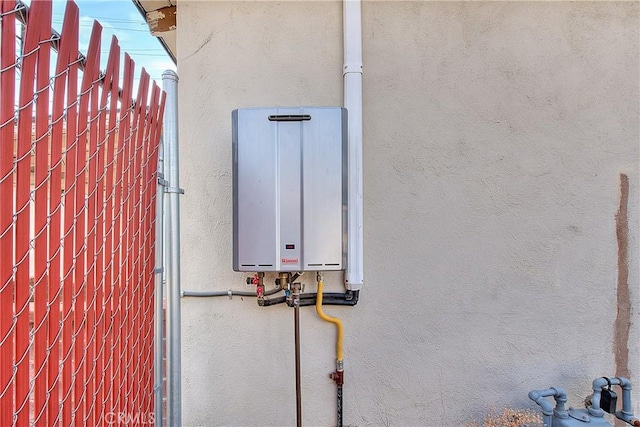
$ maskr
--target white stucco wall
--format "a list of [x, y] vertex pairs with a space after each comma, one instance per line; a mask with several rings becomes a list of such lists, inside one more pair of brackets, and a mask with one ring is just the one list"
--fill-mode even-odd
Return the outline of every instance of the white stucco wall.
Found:
[[[326, 307], [326, 311], [345, 321], [345, 425], [458, 426], [502, 406], [534, 408], [526, 393], [533, 388], [567, 387], [571, 404], [579, 405], [597, 376], [614, 374], [613, 337], [616, 312], [617, 252], [615, 217], [620, 197], [619, 174], [629, 175], [629, 282], [633, 312], [629, 346], [631, 377], [640, 391], [639, 322], [640, 303], [638, 246], [639, 182], [639, 3], [549, 3], [365, 2], [363, 9], [364, 66], [365, 284], [356, 308]], [[182, 285], [189, 291], [244, 289], [244, 275], [232, 271], [231, 109], [251, 106], [340, 105], [342, 101], [342, 6], [340, 2], [242, 2], [180, 1], [178, 9], [178, 69], [180, 77], [180, 122], [182, 206]], [[184, 298], [183, 303], [183, 421], [186, 426], [295, 424], [292, 310], [284, 306], [259, 308], [253, 298]], [[303, 412], [306, 425], [332, 425], [335, 421], [335, 386], [327, 376], [334, 368], [334, 329], [305, 307], [302, 314]], [[341, 276], [327, 275], [327, 291], [341, 290]], [[306, 277], [307, 291], [314, 291], [313, 277]]]

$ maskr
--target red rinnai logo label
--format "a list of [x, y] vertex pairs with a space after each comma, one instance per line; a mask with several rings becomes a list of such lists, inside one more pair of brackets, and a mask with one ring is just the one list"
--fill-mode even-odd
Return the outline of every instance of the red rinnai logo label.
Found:
[[284, 264], [295, 264], [299, 263], [299, 262], [298, 258], [281, 258], [281, 263]]

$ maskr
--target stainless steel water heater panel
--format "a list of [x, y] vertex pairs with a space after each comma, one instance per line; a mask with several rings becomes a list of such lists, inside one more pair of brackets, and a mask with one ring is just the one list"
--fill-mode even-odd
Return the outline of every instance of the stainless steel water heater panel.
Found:
[[340, 270], [346, 269], [347, 181], [347, 111], [342, 107], [297, 107], [293, 108], [251, 108], [234, 110], [232, 114], [233, 138], [233, 231], [234, 235], [233, 270], [250, 272]]

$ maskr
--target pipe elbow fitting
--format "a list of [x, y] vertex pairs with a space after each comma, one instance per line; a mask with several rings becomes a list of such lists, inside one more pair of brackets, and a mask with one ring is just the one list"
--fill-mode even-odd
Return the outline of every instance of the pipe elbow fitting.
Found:
[[630, 380], [626, 378], [622, 377], [617, 377], [620, 383], [620, 387], [624, 389], [622, 390], [629, 390], [629, 392], [632, 388]]
[[533, 390], [528, 393], [528, 397], [533, 401], [536, 402], [540, 396], [540, 395], [539, 391], [535, 390]]
[[602, 377], [593, 380], [592, 385], [592, 389], [599, 392], [601, 390], [606, 386], [608, 385], [607, 379]]
[[529, 398], [539, 405], [544, 415], [549, 416], [553, 415], [553, 408], [550, 402], [544, 398], [554, 396], [555, 389], [551, 388], [546, 390], [534, 390], [528, 393]]
[[566, 391], [562, 388], [556, 387], [552, 387], [552, 389], [556, 391], [555, 392], [554, 399], [558, 402], [563, 402], [563, 403], [567, 401], [567, 395]]

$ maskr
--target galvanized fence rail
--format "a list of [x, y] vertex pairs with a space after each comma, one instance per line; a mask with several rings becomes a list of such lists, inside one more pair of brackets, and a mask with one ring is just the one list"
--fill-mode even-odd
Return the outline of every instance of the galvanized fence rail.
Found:
[[112, 40], [105, 72], [100, 72], [101, 26], [95, 21], [86, 56], [79, 54], [79, 10], [73, 2], [67, 3], [61, 34], [51, 30], [52, 1], [35, 1], [28, 7], [16, 0], [0, 0], [0, 422], [0, 426], [136, 425], [153, 422], [154, 394], [154, 266], [158, 149], [164, 109], [164, 94], [143, 69], [134, 101], [133, 94], [134, 61], [125, 53], [122, 81], [120, 77], [120, 49], [115, 36]]

